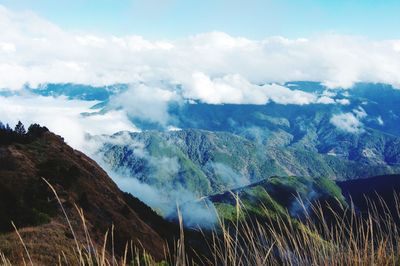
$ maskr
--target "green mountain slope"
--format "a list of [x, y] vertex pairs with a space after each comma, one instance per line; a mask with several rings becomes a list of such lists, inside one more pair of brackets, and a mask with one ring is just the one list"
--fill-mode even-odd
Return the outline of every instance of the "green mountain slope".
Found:
[[306, 212], [310, 205], [318, 201], [329, 201], [333, 202], [337, 201], [346, 206], [345, 199], [341, 192], [341, 189], [332, 181], [326, 178], [311, 178], [290, 176], [282, 177], [274, 176], [255, 183], [231, 191], [209, 196], [208, 198], [214, 205], [220, 217], [225, 220], [232, 222], [236, 220], [238, 216], [237, 209], [239, 205], [240, 219], [252, 218], [267, 219], [275, 219], [276, 215], [288, 219], [300, 217]]
[[[114, 171], [130, 176], [159, 189], [170, 188], [174, 189], [181, 188], [192, 192], [199, 196], [209, 195], [249, 184], [271, 176], [284, 176], [291, 175], [300, 176], [319, 177], [323, 176], [332, 179], [343, 180], [395, 172], [400, 170], [397, 163], [397, 155], [394, 151], [393, 156], [396, 164], [391, 165], [382, 161], [372, 160], [364, 160], [353, 154], [346, 156], [323, 154], [296, 146], [282, 147], [261, 144], [233, 134], [224, 132], [213, 132], [201, 130], [188, 129], [184, 130], [163, 132], [155, 131], [149, 131], [138, 133], [120, 132], [106, 139], [99, 152], [106, 164], [111, 166]], [[359, 149], [365, 152], [366, 147], [372, 147], [380, 139], [372, 134]], [[384, 139], [386, 155], [390, 153], [392, 139]]]

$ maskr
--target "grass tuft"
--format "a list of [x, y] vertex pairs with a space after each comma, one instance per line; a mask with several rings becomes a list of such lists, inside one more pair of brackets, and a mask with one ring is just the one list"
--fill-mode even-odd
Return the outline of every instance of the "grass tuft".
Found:
[[[86, 222], [82, 209], [75, 207], [81, 218], [85, 238], [83, 242], [79, 242], [65, 212], [65, 217], [75, 239], [75, 254], [80, 265], [99, 266], [114, 265], [157, 266], [174, 265], [182, 266], [193, 265], [234, 265], [238, 266], [253, 265], [400, 265], [400, 232], [399, 223], [400, 213], [399, 196], [395, 193], [394, 198], [396, 209], [395, 213], [389, 209], [385, 201], [381, 198], [377, 201], [368, 201], [368, 211], [360, 214], [353, 205], [340, 205], [341, 199], [338, 199], [338, 205], [332, 206], [325, 203], [312, 204], [310, 211], [310, 205], [299, 200], [299, 204], [308, 210], [302, 219], [289, 219], [289, 213], [271, 216], [267, 207], [261, 207], [261, 211], [267, 212], [263, 219], [249, 219], [243, 206], [239, 197], [235, 194], [236, 208], [231, 214], [229, 220], [219, 219], [219, 227], [208, 234], [204, 233], [204, 242], [208, 247], [208, 252], [201, 254], [193, 250], [184, 234], [182, 217], [178, 209], [179, 224], [181, 229], [179, 238], [172, 247], [165, 251], [165, 259], [160, 262], [155, 261], [142, 247], [133, 246], [133, 241], [126, 244], [123, 257], [116, 257], [113, 244], [113, 234], [114, 228], [104, 234], [104, 243], [98, 247], [93, 243], [86, 227]], [[15, 230], [23, 245], [29, 265], [36, 265], [30, 260], [29, 250], [15, 227]], [[71, 264], [61, 250], [59, 257], [59, 265]], [[11, 265], [10, 261], [0, 252], [0, 265]], [[54, 188], [46, 181], [58, 200], [62, 209], [62, 204]], [[107, 247], [107, 242], [112, 244]]]

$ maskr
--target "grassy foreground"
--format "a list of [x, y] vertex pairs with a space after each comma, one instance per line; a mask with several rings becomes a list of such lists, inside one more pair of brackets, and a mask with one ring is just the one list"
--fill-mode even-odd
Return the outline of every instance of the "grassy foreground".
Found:
[[[61, 249], [59, 253], [59, 265], [121, 265], [261, 265], [400, 265], [400, 236], [399, 232], [400, 210], [399, 197], [394, 195], [396, 210], [391, 210], [383, 200], [369, 202], [368, 212], [360, 213], [352, 206], [330, 207], [329, 205], [315, 204], [311, 207], [300, 201], [304, 209], [305, 216], [300, 219], [288, 219], [289, 215], [276, 214], [276, 216], [266, 215], [267, 219], [262, 220], [241, 218], [245, 211], [238, 197], [236, 208], [237, 219], [232, 222], [219, 221], [219, 225], [214, 231], [205, 233], [203, 239], [208, 251], [204, 254], [193, 255], [197, 252], [187, 252], [192, 248], [186, 245], [185, 236], [181, 217], [180, 222], [181, 229], [179, 238], [174, 245], [165, 250], [165, 260], [157, 262], [140, 247], [135, 246], [131, 243], [127, 243], [122, 257], [115, 257], [113, 243], [113, 227], [104, 236], [104, 244], [100, 247], [96, 247], [93, 243], [86, 227], [86, 222], [82, 210], [75, 208], [82, 220], [82, 226], [86, 236], [85, 241], [81, 242], [76, 239], [74, 230], [53, 187], [49, 184], [54, 193], [65, 215], [66, 221], [74, 238], [74, 261], [69, 261]], [[31, 258], [30, 251], [15, 225], [15, 232], [19, 238], [24, 251], [23, 257], [25, 265], [38, 265]], [[5, 255], [0, 252], [0, 265], [12, 265]]]

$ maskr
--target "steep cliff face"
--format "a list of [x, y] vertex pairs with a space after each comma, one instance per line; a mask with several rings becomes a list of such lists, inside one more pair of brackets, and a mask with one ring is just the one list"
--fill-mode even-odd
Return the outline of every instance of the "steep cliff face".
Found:
[[[73, 149], [66, 144], [61, 137], [46, 131], [38, 136], [20, 139], [10, 143], [0, 145], [0, 250], [11, 257], [14, 263], [21, 262], [23, 251], [18, 239], [11, 226], [11, 220], [17, 226], [34, 259], [42, 264], [53, 264], [58, 261], [58, 255], [64, 253], [73, 259], [73, 238], [59, 204], [51, 190], [42, 178], [46, 179], [56, 190], [69, 218], [78, 238], [84, 243], [85, 238], [81, 218], [78, 213], [77, 209], [82, 209], [86, 219], [87, 227], [95, 246], [102, 246], [105, 234], [107, 230], [111, 231], [114, 224], [114, 246], [116, 251], [123, 252], [127, 242], [132, 240], [134, 244], [145, 249], [157, 259], [161, 259], [163, 255], [165, 242], [158, 232], [146, 223], [154, 217], [158, 217], [150, 209], [143, 211], [143, 204], [134, 197], [129, 197], [118, 189], [116, 185], [99, 165], [82, 153]], [[140, 208], [139, 213], [135, 209]], [[107, 247], [111, 247], [110, 241]]]

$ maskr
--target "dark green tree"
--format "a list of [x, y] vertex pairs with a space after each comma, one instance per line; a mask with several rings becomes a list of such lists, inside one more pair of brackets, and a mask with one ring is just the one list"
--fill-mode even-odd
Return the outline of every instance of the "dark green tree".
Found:
[[8, 123], [7, 123], [5, 127], [5, 130], [8, 132], [12, 132], [12, 130]]
[[18, 121], [17, 125], [16, 125], [14, 130], [17, 134], [21, 135], [25, 135], [26, 133], [25, 127], [24, 126], [21, 121]]
[[37, 137], [41, 137], [44, 133], [48, 131], [49, 130], [45, 127], [42, 127], [38, 124], [34, 123], [36, 124], [31, 124], [28, 129], [28, 136], [35, 138]]

